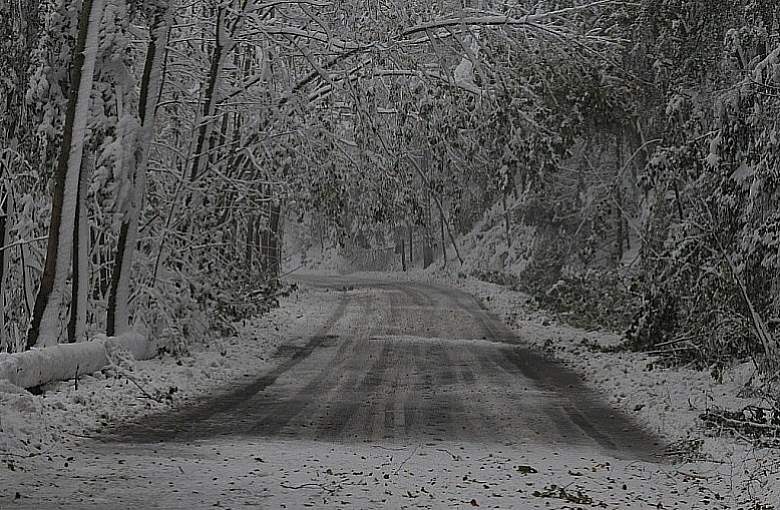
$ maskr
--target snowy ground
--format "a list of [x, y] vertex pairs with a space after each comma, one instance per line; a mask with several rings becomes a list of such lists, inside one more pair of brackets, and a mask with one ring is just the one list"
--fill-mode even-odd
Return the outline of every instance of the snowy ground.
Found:
[[[528, 295], [465, 275], [454, 276], [447, 270], [432, 268], [428, 271], [385, 274], [381, 277], [397, 280], [408, 279], [450, 285], [468, 292], [478, 298], [484, 306], [507, 324], [526, 342], [563, 361], [582, 375], [586, 383], [603, 394], [611, 404], [631, 415], [646, 428], [668, 438], [673, 445], [672, 452], [679, 453], [676, 469], [698, 483], [705, 493], [709, 487], [726, 487], [717, 494], [725, 499], [724, 508], [764, 508], [780, 508], [780, 450], [755, 448], [747, 442], [727, 435], [718, 436], [707, 431], [699, 418], [700, 414], [710, 409], [740, 409], [748, 405], [767, 405], [758, 399], [738, 397], [755, 371], [752, 363], [739, 364], [724, 371], [722, 383], [716, 382], [708, 372], [679, 368], [659, 368], [657, 358], [641, 353], [603, 353], [589, 348], [586, 343], [607, 346], [616, 344], [621, 340], [617, 334], [603, 331], [586, 331], [558, 323], [547, 314], [531, 306]], [[361, 275], [377, 277], [373, 272]]]
[[[320, 292], [302, 289], [288, 297], [281, 298], [281, 306], [264, 316], [236, 325], [239, 333], [236, 337], [216, 338], [192, 346], [190, 355], [177, 357], [166, 356], [145, 361], [120, 362], [118, 370], [109, 368], [91, 375], [80, 376], [77, 386], [73, 380], [49, 384], [42, 396], [35, 396], [0, 380], [0, 481], [5, 469], [23, 469], [37, 461], [60, 462], [52, 459], [68, 459], [71, 442], [85, 436], [91, 436], [106, 426], [121, 420], [133, 419], [168, 408], [185, 406], [199, 397], [261, 372], [273, 363], [272, 354], [282, 342], [310, 336], [335, 309], [336, 303], [332, 300], [323, 299]], [[0, 485], [0, 501], [10, 489]]]
[[[399, 444], [395, 442], [348, 444], [300, 439], [225, 438], [153, 445], [104, 444], [84, 449], [82, 437], [122, 418], [137, 417], [173, 404], [181, 405], [272, 365], [271, 353], [284, 341], [313, 335], [337, 307], [333, 293], [306, 289], [284, 300], [280, 309], [243, 327], [238, 338], [215, 340], [185, 359], [164, 358], [131, 364], [129, 374], [144, 391], [123, 375], [99, 374], [81, 379], [77, 390], [73, 381], [56, 384], [41, 398], [7, 387], [0, 387], [2, 422], [0, 437], [0, 508], [204, 508], [208, 507], [331, 508], [589, 508], [771, 509], [780, 499], [777, 483], [779, 460], [775, 451], [753, 450], [730, 438], [709, 438], [698, 425], [698, 413], [710, 406], [737, 408], [751, 401], [734, 398], [750, 371], [745, 365], [728, 372], [724, 384], [715, 384], [707, 374], [687, 370], [648, 368], [653, 359], [639, 354], [609, 354], [594, 352], [582, 345], [582, 338], [605, 345], [617, 341], [616, 336], [562, 326], [526, 305], [527, 296], [469, 278], [455, 278], [418, 272], [412, 275], [380, 275], [390, 279], [414, 279], [449, 283], [476, 295], [526, 341], [548, 351], [581, 371], [588, 383], [651, 430], [657, 431], [676, 442], [677, 449], [700, 445], [676, 463], [652, 463], [618, 459], [593, 449], [529, 443], [483, 444], [448, 440]], [[161, 404], [148, 397], [168, 395], [173, 387], [177, 390]]]
[[705, 433], [698, 415], [713, 408], [738, 410], [748, 405], [766, 404], [757, 400], [737, 397], [755, 371], [751, 363], [741, 364], [725, 371], [723, 383], [717, 383], [709, 373], [682, 368], [660, 368], [655, 357], [637, 353], [608, 353], [596, 352], [584, 345], [583, 341], [604, 346], [613, 345], [620, 341], [619, 336], [601, 331], [589, 332], [558, 324], [541, 314], [530, 310], [521, 304], [528, 298], [524, 295], [473, 279], [461, 279], [460, 287], [479, 297], [489, 308], [502, 317], [525, 339], [568, 363], [582, 372], [590, 384], [601, 391], [614, 405], [634, 415], [648, 428], [676, 441], [684, 449], [700, 444], [690, 457], [709, 458], [709, 462], [692, 462], [683, 468], [694, 472], [704, 480], [719, 478], [727, 484], [736, 503], [742, 503], [743, 499], [763, 502], [774, 505], [780, 503], [780, 451], [755, 449], [747, 444], [728, 437], [713, 437]]
[[2, 508], [368, 508], [449, 508], [556, 509], [603, 508], [615, 510], [723, 508], [720, 494], [702, 488], [695, 479], [672, 466], [661, 466], [594, 455], [591, 450], [540, 448], [536, 445], [492, 446], [444, 442], [398, 446], [377, 444], [345, 445], [320, 442], [258, 439], [225, 440], [159, 445], [152, 451], [146, 446], [108, 446], [93, 458], [72, 458], [70, 468], [48, 464], [33, 474], [35, 483], [23, 483], [18, 500], [0, 500]]

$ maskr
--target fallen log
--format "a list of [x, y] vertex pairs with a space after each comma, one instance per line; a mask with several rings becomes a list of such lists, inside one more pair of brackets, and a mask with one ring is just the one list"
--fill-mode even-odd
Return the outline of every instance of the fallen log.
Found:
[[85, 342], [63, 344], [12, 354], [0, 354], [0, 380], [5, 379], [18, 387], [27, 388], [36, 387], [50, 382], [71, 379], [79, 375], [89, 374], [100, 370], [110, 363], [109, 355], [116, 350], [125, 350], [130, 352], [136, 360], [148, 359], [156, 355], [156, 349], [144, 336], [136, 332], [129, 332], [116, 337], [97, 336], [92, 340]]

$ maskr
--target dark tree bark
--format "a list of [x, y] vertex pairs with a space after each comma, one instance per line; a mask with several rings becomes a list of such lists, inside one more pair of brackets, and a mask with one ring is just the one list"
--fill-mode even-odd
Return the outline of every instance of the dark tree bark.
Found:
[[624, 239], [625, 235], [624, 228], [624, 222], [622, 189], [622, 169], [623, 165], [622, 148], [622, 139], [619, 135], [616, 139], [615, 149], [616, 163], [617, 174], [616, 172], [616, 181], [614, 190], [616, 207], [615, 208], [615, 226], [616, 230], [615, 255], [615, 265], [619, 266], [623, 258], [624, 250]]
[[447, 267], [447, 252], [446, 248], [445, 225], [444, 212], [440, 209], [440, 225], [441, 241], [441, 245], [443, 260], [443, 267]]
[[213, 123], [212, 117], [216, 111], [216, 94], [223, 65], [223, 59], [227, 49], [223, 46], [225, 26], [225, 7], [219, 6], [216, 13], [216, 32], [215, 45], [212, 57], [206, 89], [203, 108], [199, 126], [194, 155], [190, 172], [190, 181], [195, 181], [202, 172], [203, 162], [208, 160], [204, 151], [209, 152], [207, 147]]
[[112, 272], [108, 300], [106, 323], [106, 333], [111, 336], [126, 332], [129, 328], [130, 277], [139, 228], [138, 223], [142, 211], [145, 192], [146, 176], [149, 153], [154, 134], [156, 115], [156, 109], [162, 87], [164, 63], [166, 58], [166, 48], [175, 2], [171, 1], [166, 6], [156, 13], [151, 29], [151, 35], [142, 77], [138, 111], [141, 134], [139, 145], [136, 149], [132, 179], [133, 183], [131, 203], [127, 212], [122, 219]]
[[263, 245], [262, 247], [263, 223], [263, 218], [262, 214], [256, 214], [254, 218], [254, 247], [256, 255], [257, 260], [262, 261], [262, 253]]
[[413, 265], [413, 229], [411, 225], [408, 225], [409, 248], [409, 263], [410, 269]]
[[281, 203], [275, 202], [271, 204], [269, 220], [269, 243], [268, 247], [269, 259], [269, 271], [272, 278], [277, 278], [280, 273], [280, 247], [279, 238], [281, 214]]
[[508, 248], [511, 249], [512, 244], [509, 215], [507, 207], [507, 191], [502, 193], [503, 217], [504, 215], [505, 231], [506, 239]]
[[401, 251], [402, 269], [405, 273], [407, 271], [406, 252], [406, 246], [402, 230], [400, 235], [401, 239], [400, 245]]
[[246, 270], [251, 274], [253, 267], [253, 253], [256, 242], [255, 238], [256, 232], [255, 224], [251, 215], [247, 220], [245, 242], [245, 250]]

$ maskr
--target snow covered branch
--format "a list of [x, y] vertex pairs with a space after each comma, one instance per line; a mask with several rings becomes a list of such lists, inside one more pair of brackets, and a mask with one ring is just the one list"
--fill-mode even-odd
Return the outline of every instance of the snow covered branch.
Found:
[[[463, 27], [496, 26], [523, 27], [536, 28], [539, 23], [592, 9], [609, 5], [638, 5], [630, 2], [617, 2], [613, 0], [602, 0], [593, 3], [542, 13], [517, 17], [505, 15], [470, 16], [450, 17], [419, 24], [402, 32], [399, 39], [403, 40], [418, 33], [437, 31], [441, 29]], [[430, 35], [424, 38], [405, 42], [418, 43], [430, 40]], [[440, 36], [447, 37], [451, 34], [445, 32]]]

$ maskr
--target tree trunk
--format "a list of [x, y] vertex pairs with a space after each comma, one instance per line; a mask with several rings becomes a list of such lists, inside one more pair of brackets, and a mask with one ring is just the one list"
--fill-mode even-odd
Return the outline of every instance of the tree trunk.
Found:
[[623, 206], [622, 201], [622, 195], [619, 183], [615, 189], [616, 211], [615, 215], [616, 227], [616, 246], [615, 244], [616, 251], [615, 255], [616, 267], [620, 266], [620, 264], [623, 258], [624, 250], [623, 251], [624, 243], [624, 221], [622, 211]]
[[319, 227], [320, 239], [321, 255], [324, 255], [324, 250], [325, 222], [321, 220], [320, 221]]
[[137, 242], [139, 218], [142, 210], [146, 184], [146, 176], [150, 149], [154, 136], [157, 103], [162, 85], [162, 71], [166, 55], [165, 48], [167, 43], [175, 2], [171, 1], [164, 10], [158, 12], [151, 30], [151, 35], [144, 68], [139, 99], [140, 141], [134, 158], [136, 166], [132, 176], [133, 184], [129, 209], [123, 217], [113, 265], [108, 301], [106, 331], [109, 336], [121, 334], [129, 329], [130, 276]]
[[74, 224], [72, 262], [73, 266], [70, 311], [70, 317], [68, 327], [68, 342], [73, 343], [85, 339], [86, 332], [87, 307], [89, 283], [89, 227], [87, 215], [86, 197], [92, 172], [93, 158], [86, 155], [80, 174], [77, 196], [77, 202], [76, 215]]
[[258, 213], [254, 217], [254, 247], [257, 261], [258, 259], [262, 264], [262, 251], [263, 247], [262, 243], [263, 241], [262, 237], [263, 231], [263, 219], [262, 215]]
[[208, 159], [208, 147], [212, 132], [218, 97], [219, 83], [224, 65], [225, 58], [231, 49], [231, 45], [224, 43], [227, 29], [225, 21], [226, 12], [224, 6], [219, 6], [216, 12], [216, 30], [215, 45], [205, 92], [204, 103], [198, 133], [193, 160], [190, 173], [190, 181], [196, 181], [202, 172], [204, 164]]
[[[10, 348], [9, 337], [5, 334], [6, 282], [9, 267], [10, 254], [4, 247], [9, 244], [13, 210], [12, 195], [8, 189], [0, 182], [0, 353], [5, 352], [10, 352]], [[0, 167], [0, 179], [2, 179], [3, 169]]]
[[621, 187], [622, 187], [622, 179], [621, 170], [623, 165], [622, 160], [622, 138], [617, 136], [616, 141], [615, 150], [617, 174], [616, 173], [615, 196], [616, 207], [615, 210], [616, 233], [615, 256], [616, 267], [619, 267], [623, 258], [624, 250], [624, 224], [623, 203]]
[[408, 228], [409, 248], [409, 258], [408, 256], [410, 270], [412, 268], [413, 264], [413, 229], [412, 227], [409, 223], [407, 227]]
[[406, 255], [405, 241], [404, 239], [403, 230], [399, 228], [400, 245], [401, 251], [402, 267], [402, 271], [407, 272]]
[[253, 267], [253, 260], [254, 246], [256, 242], [255, 235], [256, 237], [256, 226], [251, 215], [248, 217], [246, 226], [245, 247], [245, 251], [246, 269], [249, 274], [251, 274]]
[[72, 86], [63, 128], [63, 138], [56, 170], [46, 259], [27, 337], [26, 347], [53, 345], [58, 341], [61, 303], [71, 262], [71, 253], [77, 191], [91, 94], [92, 90], [100, 24], [105, 0], [84, 0], [80, 17], [78, 38], [74, 49], [71, 82]]
[[261, 211], [260, 215], [264, 221], [259, 221], [260, 233], [260, 248], [259, 253], [261, 272], [265, 278], [270, 274], [270, 254], [269, 249], [271, 242], [270, 219], [271, 197], [265, 194], [265, 187], [263, 187], [262, 196], [263, 201], [261, 205]]
[[90, 244], [96, 248], [92, 250], [92, 266], [100, 269], [97, 270], [96, 280], [93, 284], [92, 293], [93, 300], [102, 300], [107, 294], [110, 289], [112, 270], [108, 263], [106, 249], [102, 248], [108, 245], [106, 233], [103, 229], [95, 228], [90, 228]]
[[441, 242], [443, 261], [443, 268], [444, 266], [446, 269], [447, 263], [446, 239], [445, 236], [445, 224], [444, 213], [440, 208], [440, 224]]
[[[463, 264], [463, 260], [458, 248], [457, 243], [449, 223], [446, 223], [446, 228], [449, 238], [453, 245], [457, 257], [461, 265]], [[412, 164], [425, 183], [426, 187], [430, 190], [432, 189], [427, 177], [415, 159], [408, 155], [407, 158]], [[444, 223], [444, 211], [440, 199], [434, 195], [433, 198], [441, 214], [442, 223]]]
[[7, 380], [18, 387], [29, 388], [55, 381], [71, 379], [78, 375], [89, 374], [102, 369], [110, 362], [108, 354], [119, 349], [129, 351], [136, 360], [148, 359], [156, 354], [156, 345], [138, 333], [129, 333], [121, 336], [108, 338], [101, 336], [87, 342], [81, 342], [74, 344], [62, 344], [0, 357], [0, 380]]
[[512, 244], [509, 215], [507, 207], [507, 194], [505, 191], [502, 195], [503, 212], [504, 217], [506, 240], [508, 249], [511, 249]]
[[279, 237], [278, 239], [281, 215], [281, 203], [274, 202], [271, 206], [270, 210], [269, 225], [269, 243], [268, 250], [270, 262], [269, 267], [269, 271], [272, 278], [278, 278], [280, 270]]
[[30, 262], [31, 258], [28, 245], [24, 244], [19, 246], [20, 262], [22, 274], [24, 298], [25, 311], [27, 319], [31, 317], [35, 298], [35, 291], [32, 277], [30, 269]]

